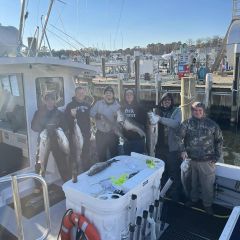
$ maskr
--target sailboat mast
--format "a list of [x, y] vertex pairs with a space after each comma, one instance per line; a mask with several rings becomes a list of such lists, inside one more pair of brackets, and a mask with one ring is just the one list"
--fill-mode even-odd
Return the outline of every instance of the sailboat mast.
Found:
[[22, 46], [22, 42], [23, 28], [24, 22], [25, 6], [25, 0], [21, 0], [21, 12], [20, 17], [19, 30], [18, 45], [18, 52], [19, 54]]
[[45, 34], [48, 21], [51, 11], [53, 3], [54, 3], [54, 0], [50, 0], [50, 2], [47, 15], [44, 25], [42, 32], [42, 33], [39, 44], [38, 49], [36, 55], [37, 57], [40, 51], [41, 45]]

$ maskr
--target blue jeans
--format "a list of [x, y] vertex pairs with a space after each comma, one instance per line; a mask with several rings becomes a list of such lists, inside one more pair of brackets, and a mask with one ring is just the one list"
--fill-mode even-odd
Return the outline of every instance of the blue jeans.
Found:
[[132, 140], [128, 141], [128, 140], [124, 142], [123, 147], [125, 156], [126, 155], [130, 155], [132, 151], [133, 152], [140, 153], [140, 154], [145, 153], [145, 140], [143, 137], [142, 139]]

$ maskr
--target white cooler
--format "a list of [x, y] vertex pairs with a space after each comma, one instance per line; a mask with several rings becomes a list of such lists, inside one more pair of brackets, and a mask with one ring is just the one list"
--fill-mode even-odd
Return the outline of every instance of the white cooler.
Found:
[[[137, 194], [137, 212], [136, 216], [142, 216], [143, 210], [149, 210], [149, 205], [153, 204], [155, 199], [158, 199], [160, 182], [164, 168], [164, 162], [159, 159], [144, 155], [135, 153], [132, 153], [131, 156], [118, 156], [114, 158], [119, 161], [115, 162], [103, 171], [92, 176], [88, 176], [86, 172], [78, 176], [78, 181], [76, 184], [69, 181], [63, 184], [63, 190], [66, 196], [66, 205], [67, 209], [71, 208], [76, 212], [82, 214], [95, 226], [99, 233], [102, 240], [118, 240], [123, 239], [128, 235], [130, 201], [132, 194]], [[111, 184], [111, 178], [114, 177], [116, 179], [125, 174], [138, 173], [132, 177], [119, 187]], [[145, 161], [149, 159], [153, 160], [155, 164], [155, 168], [149, 168]], [[125, 194], [121, 195], [117, 193], [113, 193], [114, 189], [122, 190]]]

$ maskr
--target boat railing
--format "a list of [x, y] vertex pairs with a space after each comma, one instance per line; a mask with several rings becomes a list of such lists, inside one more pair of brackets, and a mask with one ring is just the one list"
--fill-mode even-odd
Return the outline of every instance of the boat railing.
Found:
[[40, 176], [38, 174], [30, 173], [26, 174], [14, 175], [0, 178], [0, 183], [7, 182], [11, 182], [11, 185], [13, 193], [13, 199], [16, 218], [18, 235], [18, 240], [24, 240], [24, 235], [22, 219], [22, 211], [20, 199], [19, 189], [18, 184], [18, 180], [23, 179], [27, 179], [32, 178], [37, 180], [41, 183], [43, 191], [44, 204], [46, 216], [46, 228], [43, 234], [38, 238], [35, 240], [42, 240], [46, 239], [51, 229], [50, 216], [49, 204], [48, 189], [46, 181]]

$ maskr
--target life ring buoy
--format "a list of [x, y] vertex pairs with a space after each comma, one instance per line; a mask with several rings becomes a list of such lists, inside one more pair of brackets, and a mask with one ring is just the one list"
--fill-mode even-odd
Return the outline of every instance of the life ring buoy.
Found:
[[71, 230], [74, 226], [81, 229], [84, 233], [88, 240], [100, 240], [100, 237], [98, 232], [94, 226], [89, 222], [87, 218], [80, 214], [75, 213], [72, 211], [71, 211], [66, 215], [65, 215], [63, 219], [62, 224], [60, 231], [61, 240], [71, 240]]

